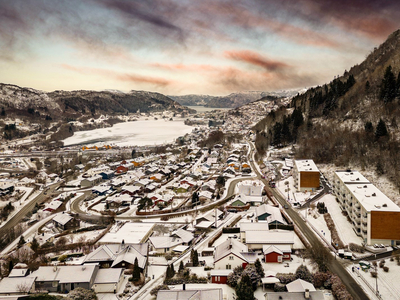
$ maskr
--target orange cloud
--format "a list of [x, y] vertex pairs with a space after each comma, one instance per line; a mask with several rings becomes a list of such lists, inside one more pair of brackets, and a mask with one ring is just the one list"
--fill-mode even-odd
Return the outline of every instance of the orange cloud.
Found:
[[287, 64], [282, 62], [278, 61], [271, 60], [263, 57], [259, 54], [258, 53], [246, 50], [247, 51], [226, 51], [224, 52], [224, 56], [230, 59], [241, 61], [263, 68], [269, 71], [278, 71], [281, 69], [289, 67]]

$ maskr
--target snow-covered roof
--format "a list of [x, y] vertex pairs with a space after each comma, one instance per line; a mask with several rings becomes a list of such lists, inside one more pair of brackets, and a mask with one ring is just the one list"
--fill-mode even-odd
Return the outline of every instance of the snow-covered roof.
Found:
[[53, 219], [53, 221], [54, 221], [62, 225], [64, 225], [68, 223], [72, 218], [73, 220], [73, 217], [68, 214], [64, 213], [59, 213], [61, 214], [57, 214]]
[[295, 160], [295, 165], [298, 172], [319, 172], [319, 170], [316, 165], [312, 159], [306, 159], [302, 160]]
[[149, 240], [154, 247], [155, 248], [157, 249], [170, 248], [174, 247], [183, 243], [183, 241], [181, 238], [165, 236], [157, 236], [153, 237], [150, 237]]
[[244, 261], [247, 261], [245, 257], [240, 253], [244, 252], [248, 252], [248, 246], [234, 239], [227, 239], [227, 240], [219, 245], [215, 248], [214, 258], [214, 262], [216, 262], [230, 254], [234, 254], [240, 258]]
[[135, 244], [140, 243], [148, 236], [155, 224], [153, 223], [132, 222], [128, 222], [123, 225], [117, 232], [111, 232], [107, 233], [104, 237], [100, 239], [99, 244], [119, 244], [124, 240], [126, 244]]
[[246, 243], [249, 244], [267, 244], [272, 245], [279, 244], [294, 244], [294, 232], [292, 231], [280, 230], [272, 230], [268, 231], [247, 231], [246, 234]]
[[244, 232], [249, 230], [254, 231], [267, 231], [269, 230], [269, 226], [268, 223], [264, 222], [243, 222], [239, 223], [240, 228], [240, 232]]
[[[125, 246], [117, 255], [114, 260], [114, 261], [111, 266], [112, 267], [124, 261], [133, 265], [135, 261], [136, 257], [138, 260], [138, 266], [143, 269], [145, 268], [145, 267], [147, 259], [146, 253], [147, 254], [148, 243], [143, 243], [145, 244], [140, 244]], [[146, 250], [145, 254], [142, 252]]]
[[27, 277], [37, 277], [36, 281], [59, 281], [59, 283], [71, 283], [90, 282], [93, 275], [97, 266], [98, 265], [92, 264], [87, 264], [89, 265], [77, 266], [40, 266], [38, 270], [35, 271]]
[[123, 269], [121, 268], [108, 268], [106, 269], [99, 269], [96, 276], [94, 283], [95, 284], [117, 283], [119, 282]]
[[210, 271], [210, 275], [213, 276], [227, 276], [233, 272], [233, 270], [231, 269], [218, 269], [216, 270], [214, 269]]
[[270, 223], [276, 221], [283, 224], [286, 224], [286, 221], [284, 220], [279, 208], [268, 204], [264, 204], [257, 207], [256, 208], [256, 216], [259, 217], [265, 214], [269, 215], [268, 216], [267, 219], [268, 223]]
[[374, 211], [400, 211], [400, 208], [389, 198], [376, 187], [372, 184], [361, 184], [357, 185], [346, 185], [347, 187], [357, 200], [364, 208], [367, 212]]
[[193, 240], [194, 236], [192, 233], [181, 228], [171, 233], [172, 236], [175, 235], [179, 237], [183, 240], [184, 243], [188, 243]]
[[315, 287], [310, 283], [301, 279], [298, 279], [286, 285], [286, 287], [289, 293], [292, 292], [304, 292], [307, 288], [310, 292], [312, 291], [316, 291]]
[[286, 245], [263, 245], [263, 251], [264, 255], [274, 252], [278, 253], [283, 255], [283, 253], [289, 253], [292, 251], [290, 245], [284, 244]]
[[177, 300], [175, 299], [184, 300], [190, 300], [194, 299], [199, 300], [211, 300], [209, 299], [218, 300], [222, 300], [223, 296], [222, 287], [217, 289], [192, 290], [161, 290], [158, 292], [156, 300]]
[[16, 268], [14, 267], [11, 271], [9, 275], [8, 276], [9, 278], [14, 277], [23, 277], [27, 275], [28, 270], [27, 268], [19, 269], [21, 268]]
[[7, 277], [3, 278], [0, 282], [0, 294], [14, 294], [21, 293], [21, 287], [25, 288], [25, 287], [30, 291], [33, 286], [35, 282], [35, 277], [31, 276], [32, 277]]
[[336, 171], [335, 174], [343, 183], [348, 184], [359, 184], [370, 183], [370, 181], [357, 171], [349, 170], [345, 170], [347, 171]]

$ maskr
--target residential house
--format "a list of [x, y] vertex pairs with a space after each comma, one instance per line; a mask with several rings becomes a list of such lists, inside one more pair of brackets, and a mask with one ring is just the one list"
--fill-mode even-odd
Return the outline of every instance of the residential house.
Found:
[[103, 196], [109, 194], [107, 193], [111, 193], [111, 186], [104, 184], [100, 185], [99, 185], [92, 187], [92, 193], [97, 195], [99, 196]]
[[312, 292], [316, 290], [312, 283], [310, 283], [301, 279], [298, 279], [286, 285], [286, 287], [289, 293], [296, 292], [300, 292], [304, 293], [306, 291]]
[[133, 267], [135, 259], [137, 258], [139, 267], [144, 274], [147, 265], [148, 249], [148, 243], [130, 244], [121, 243], [119, 244], [112, 244], [102, 245], [92, 252], [87, 255], [83, 261], [83, 264], [94, 263], [99, 264], [101, 269], [106, 268], [126, 268], [128, 269]]
[[240, 229], [240, 240], [244, 243], [246, 243], [246, 232], [249, 231], [267, 231], [269, 230], [269, 226], [268, 223], [262, 222], [241, 222], [239, 223]]
[[52, 220], [55, 227], [61, 230], [68, 230], [78, 228], [80, 225], [80, 221], [74, 217], [68, 214], [63, 212], [56, 215]]
[[100, 175], [94, 175], [94, 176], [82, 179], [80, 183], [81, 188], [90, 187], [92, 187], [98, 184], [102, 181], [102, 176]]
[[35, 289], [38, 290], [52, 292], [68, 292], [78, 287], [81, 287], [85, 289], [91, 289], [98, 271], [99, 267], [97, 264], [78, 266], [74, 265], [66, 266], [40, 266], [39, 268], [27, 277], [35, 277]]
[[322, 291], [305, 291], [303, 292], [268, 292], [264, 294], [265, 300], [283, 300], [281, 299], [290, 300], [322, 300], [326, 299]]
[[[0, 296], [8, 296], [28, 294], [33, 293], [35, 290], [35, 281], [36, 277], [4, 277], [0, 282]], [[0, 297], [2, 298], [0, 299], [8, 299], [6, 298]]]
[[92, 288], [93, 289], [95, 293], [117, 293], [117, 292], [120, 288], [123, 282], [124, 277], [123, 272], [124, 269], [120, 268], [116, 268], [118, 269], [99, 269], [93, 285]]
[[47, 204], [43, 210], [44, 211], [52, 212], [58, 209], [63, 203], [63, 202], [58, 199], [54, 199], [49, 203]]
[[277, 246], [273, 245], [264, 245], [263, 247], [263, 251], [265, 262], [266, 263], [280, 263], [291, 259], [291, 254], [292, 250], [290, 246], [291, 245], [281, 245]]
[[293, 231], [281, 230], [277, 230], [273, 230], [265, 231], [246, 231], [246, 243], [249, 248], [253, 250], [262, 250], [264, 245], [274, 245], [278, 247], [282, 245], [290, 245], [291, 248], [293, 248], [294, 241], [294, 237], [295, 233]]
[[116, 175], [125, 174], [127, 173], [129, 169], [127, 169], [129, 168], [123, 165], [119, 165], [121, 166], [118, 166], [115, 172]]
[[214, 270], [225, 269], [230, 270], [240, 266], [244, 268], [250, 263], [254, 263], [257, 258], [257, 253], [253, 252], [249, 252], [247, 245], [243, 244], [239, 241], [229, 238], [224, 242], [219, 245], [215, 248], [214, 257]]
[[222, 284], [226, 284], [228, 276], [233, 272], [231, 269], [218, 269], [216, 270], [214, 269], [210, 271], [211, 281], [211, 283]]
[[195, 227], [198, 228], [204, 228], [202, 229], [213, 227], [211, 226], [218, 227], [220, 224], [220, 220], [224, 217], [224, 213], [218, 209], [214, 209], [202, 215], [198, 216], [195, 220]]
[[[181, 300], [211, 300], [209, 299], [216, 300], [223, 300], [223, 294], [222, 289], [206, 289], [202, 290], [198, 289], [199, 290], [177, 290], [161, 290], [158, 292], [156, 300], [178, 299]], [[185, 284], [184, 287], [185, 289]]]
[[115, 176], [115, 172], [111, 170], [107, 170], [109, 171], [104, 171], [98, 174], [101, 175], [103, 180], [107, 180], [111, 179]]
[[283, 224], [287, 224], [282, 215], [279, 208], [268, 204], [263, 204], [256, 208], [256, 217], [258, 221], [267, 221], [271, 228], [275, 225]]
[[130, 194], [128, 195], [132, 196], [136, 195], [141, 192], [143, 188], [139, 186], [126, 185], [121, 188], [121, 194]]

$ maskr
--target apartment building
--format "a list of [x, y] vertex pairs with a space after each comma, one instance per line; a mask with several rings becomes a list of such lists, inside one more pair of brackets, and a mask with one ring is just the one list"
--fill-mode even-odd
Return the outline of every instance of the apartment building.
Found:
[[396, 245], [396, 241], [400, 241], [400, 208], [376, 187], [365, 178], [362, 174], [357, 171], [349, 170], [343, 171], [336, 171], [333, 186], [333, 190], [340, 204], [342, 210], [347, 212], [356, 233], [363, 238], [365, 245], [382, 244]]
[[303, 160], [295, 160], [294, 165], [293, 173], [294, 183], [297, 191], [302, 192], [310, 191], [314, 191], [320, 187], [320, 172], [313, 160], [309, 159], [305, 159]]

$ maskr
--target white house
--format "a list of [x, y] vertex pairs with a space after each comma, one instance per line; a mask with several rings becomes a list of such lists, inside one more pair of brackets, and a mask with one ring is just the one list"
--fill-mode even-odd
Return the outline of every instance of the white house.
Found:
[[234, 239], [228, 239], [228, 240], [219, 245], [215, 248], [214, 257], [214, 269], [233, 269], [241, 265], [244, 269], [249, 263], [254, 263], [257, 258], [257, 253], [248, 251], [248, 247], [240, 242]]

